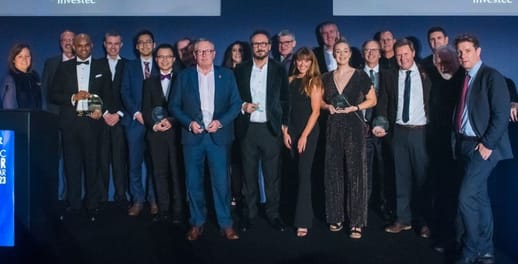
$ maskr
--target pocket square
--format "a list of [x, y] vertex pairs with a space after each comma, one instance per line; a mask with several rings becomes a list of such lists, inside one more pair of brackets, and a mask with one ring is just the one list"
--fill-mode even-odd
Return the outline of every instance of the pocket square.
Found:
[[95, 78], [99, 78], [102, 77], [102, 74], [99, 74], [95, 75]]

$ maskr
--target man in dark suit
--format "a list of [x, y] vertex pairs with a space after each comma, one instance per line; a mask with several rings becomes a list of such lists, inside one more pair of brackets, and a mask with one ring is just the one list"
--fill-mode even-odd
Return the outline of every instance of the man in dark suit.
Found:
[[[150, 205], [150, 211], [152, 215], [158, 214], [158, 207], [155, 200], [155, 195], [153, 183], [151, 179], [149, 159], [146, 159], [147, 155], [145, 144], [145, 128], [142, 113], [142, 107], [143, 81], [153, 75], [158, 75], [157, 67], [153, 63], [153, 50], [155, 46], [154, 37], [150, 31], [144, 30], [136, 34], [135, 41], [135, 45], [139, 57], [125, 64], [121, 87], [121, 97], [124, 108], [124, 116], [122, 121], [125, 128], [127, 138], [129, 159], [129, 189], [133, 204], [128, 210], [128, 215], [133, 216], [138, 216], [143, 209], [146, 198]], [[143, 176], [142, 169], [145, 160], [146, 162], [147, 173]], [[146, 178], [147, 186], [147, 198], [146, 195], [146, 186], [142, 184], [142, 177]]]
[[177, 72], [172, 70], [175, 60], [173, 45], [167, 44], [162, 44], [157, 47], [154, 56], [161, 75], [152, 76], [144, 81], [143, 102], [143, 107], [142, 111], [144, 120], [147, 130], [146, 136], [151, 155], [151, 159], [153, 167], [153, 174], [156, 191], [156, 196], [160, 213], [154, 217], [154, 221], [167, 221], [171, 219], [174, 223], [182, 223], [185, 216], [184, 205], [185, 201], [184, 182], [179, 169], [179, 125], [177, 121], [167, 109], [167, 104], [172, 93], [171, 89], [177, 76]]
[[[369, 193], [371, 204], [375, 204], [376, 209], [378, 209], [385, 221], [389, 221], [394, 207], [393, 202], [395, 195], [393, 165], [393, 159], [388, 147], [386, 145], [385, 139], [373, 136], [371, 132], [366, 136], [367, 158], [369, 174]], [[362, 52], [364, 60], [364, 65], [363, 69], [367, 74], [371, 80], [375, 89], [377, 97], [379, 97], [379, 88], [381, 80], [387, 74], [387, 70], [381, 69], [379, 62], [381, 55], [381, 46], [379, 42], [375, 40], [368, 40], [363, 43], [362, 48]], [[376, 123], [376, 108], [363, 110], [365, 120], [369, 127], [373, 127]]]
[[439, 47], [447, 46], [449, 40], [445, 30], [442, 27], [436, 26], [435, 27], [431, 27], [428, 31], [427, 35], [428, 39], [428, 43], [432, 52], [433, 53], [421, 60], [421, 65], [429, 72], [435, 70], [434, 55], [436, 51]]
[[286, 227], [281, 218], [279, 211], [281, 183], [279, 169], [282, 137], [281, 132], [281, 125], [286, 125], [289, 105], [288, 96], [288, 85], [287, 74], [282, 64], [268, 57], [271, 47], [269, 34], [265, 31], [255, 31], [249, 39], [252, 46], [253, 60], [238, 65], [235, 70], [236, 77], [241, 97], [244, 102], [241, 109], [241, 113], [236, 121], [237, 135], [241, 145], [243, 169], [243, 187], [242, 191], [244, 199], [241, 226], [242, 230], [247, 231], [258, 214], [258, 167], [260, 161], [265, 182], [266, 200], [265, 208], [266, 215], [271, 225], [276, 229], [284, 231]]
[[[387, 118], [390, 130], [393, 154], [395, 158], [396, 200], [397, 219], [394, 224], [384, 229], [390, 233], [398, 233], [402, 231], [412, 229], [412, 221], [420, 227], [420, 236], [427, 239], [430, 235], [430, 231], [427, 225], [425, 217], [430, 211], [427, 198], [424, 191], [427, 178], [428, 162], [428, 156], [426, 142], [426, 131], [429, 114], [429, 98], [431, 83], [424, 71], [415, 63], [415, 50], [412, 42], [406, 39], [401, 39], [394, 44], [395, 54], [400, 70], [391, 70], [381, 82], [379, 103], [376, 109], [379, 115]], [[372, 129], [375, 136], [383, 136], [387, 133], [384, 128], [377, 126]]]
[[396, 39], [394, 38], [393, 33], [389, 30], [382, 30], [375, 35], [375, 39], [379, 41], [381, 45], [382, 49], [382, 56], [380, 59], [380, 65], [382, 69], [389, 69], [398, 70], [398, 65], [397, 60], [395, 56], [394, 44], [396, 43]]
[[128, 182], [127, 167], [127, 150], [125, 133], [121, 121], [124, 115], [122, 107], [120, 89], [123, 70], [127, 60], [119, 56], [120, 50], [123, 45], [122, 38], [120, 34], [113, 32], [105, 33], [104, 46], [107, 56], [102, 60], [106, 67], [110, 69], [112, 83], [113, 101], [104, 103], [107, 104], [107, 111], [103, 115], [104, 121], [100, 144], [100, 172], [103, 185], [102, 202], [108, 201], [109, 184], [110, 176], [110, 164], [115, 190], [114, 201], [120, 205], [125, 205], [127, 200], [126, 195]]
[[283, 64], [289, 76], [291, 71], [293, 63], [293, 56], [295, 52], [294, 48], [296, 47], [296, 40], [295, 35], [291, 32], [286, 29], [281, 31], [277, 35], [278, 47], [278, 51], [276, 54], [275, 59]]
[[340, 32], [336, 23], [329, 21], [321, 23], [318, 27], [318, 37], [319, 47], [314, 48], [313, 51], [317, 59], [319, 67], [321, 74], [329, 71], [335, 70], [337, 66], [336, 61], [333, 56], [333, 49], [334, 45], [341, 37]]
[[50, 99], [50, 87], [53, 83], [53, 79], [56, 71], [60, 63], [74, 58], [75, 57], [73, 49], [73, 41], [75, 34], [69, 30], [64, 30], [60, 35], [60, 45], [62, 53], [59, 55], [54, 57], [48, 58], [45, 62], [42, 75], [42, 89], [43, 101], [42, 103], [43, 109], [56, 114], [59, 114], [59, 106], [48, 102]]
[[59, 123], [63, 138], [65, 173], [67, 180], [67, 192], [68, 212], [77, 212], [82, 208], [81, 197], [82, 191], [81, 176], [85, 175], [85, 204], [91, 221], [95, 221], [101, 196], [101, 184], [98, 172], [98, 142], [102, 124], [102, 109], [90, 110], [87, 102], [90, 96], [95, 94], [107, 101], [111, 101], [110, 73], [102, 61], [92, 59], [91, 55], [92, 43], [90, 37], [85, 34], [78, 34], [74, 39], [74, 50], [76, 54], [76, 59], [65, 62], [58, 66], [51, 91], [51, 101], [60, 106], [60, 116]]
[[[73, 41], [75, 34], [69, 30], [65, 30], [60, 35], [60, 40], [61, 54], [57, 56], [49, 58], [45, 61], [42, 77], [42, 83], [41, 87], [42, 91], [42, 108], [47, 111], [59, 115], [59, 106], [50, 102], [50, 87], [53, 83], [54, 76], [58, 67], [61, 62], [69, 60], [75, 57], [73, 49]], [[66, 192], [65, 183], [62, 140], [61, 134], [59, 134], [58, 145], [59, 166], [58, 171], [59, 176], [58, 191], [58, 195], [59, 199], [65, 199], [65, 194]]]
[[182, 126], [182, 140], [186, 173], [187, 198], [189, 202], [191, 227], [186, 236], [189, 241], [197, 240], [203, 232], [203, 226], [206, 220], [207, 209], [205, 205], [204, 166], [206, 159], [210, 170], [213, 195], [217, 221], [225, 237], [230, 240], [240, 239], [232, 227], [233, 223], [230, 206], [231, 198], [229, 176], [228, 172], [230, 147], [234, 138], [234, 129], [233, 122], [239, 112], [241, 103], [234, 76], [230, 70], [214, 65], [215, 51], [213, 43], [201, 38], [194, 43], [194, 53], [196, 61], [196, 67], [191, 67], [182, 71], [174, 85], [169, 106], [174, 116]]
[[462, 255], [458, 263], [494, 263], [493, 228], [493, 219], [491, 205], [488, 193], [487, 179], [499, 161], [513, 157], [508, 133], [508, 123], [510, 98], [504, 77], [494, 69], [484, 64], [481, 60], [481, 50], [478, 39], [474, 35], [462, 34], [455, 39], [455, 46], [462, 66], [466, 71], [464, 82], [454, 114], [454, 132], [453, 143], [455, 157], [461, 162], [464, 173], [460, 189], [459, 200], [459, 213], [464, 227]]

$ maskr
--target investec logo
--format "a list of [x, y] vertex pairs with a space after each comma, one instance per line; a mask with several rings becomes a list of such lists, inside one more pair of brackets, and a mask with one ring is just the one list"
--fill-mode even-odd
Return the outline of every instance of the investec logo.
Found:
[[57, 0], [57, 4], [59, 5], [76, 4], [83, 5], [96, 4], [96, 0]]
[[473, 4], [513, 4], [513, 0], [472, 0], [473, 2]]

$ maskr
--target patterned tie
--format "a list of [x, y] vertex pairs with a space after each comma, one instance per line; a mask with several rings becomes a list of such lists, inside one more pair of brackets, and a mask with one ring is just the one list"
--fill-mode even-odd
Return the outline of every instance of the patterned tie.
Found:
[[144, 62], [144, 79], [148, 79], [150, 76], [150, 62]]
[[466, 74], [462, 89], [460, 99], [459, 97], [459, 102], [456, 109], [455, 124], [455, 128], [456, 132], [460, 132], [462, 125], [462, 118], [466, 102], [466, 97], [469, 86], [470, 76], [469, 74]]
[[411, 72], [409, 69], [407, 72], [406, 70], [406, 76], [404, 86], [404, 99], [403, 108], [402, 119], [405, 123], [409, 121], [409, 110], [410, 96], [411, 84], [411, 80], [410, 76]]

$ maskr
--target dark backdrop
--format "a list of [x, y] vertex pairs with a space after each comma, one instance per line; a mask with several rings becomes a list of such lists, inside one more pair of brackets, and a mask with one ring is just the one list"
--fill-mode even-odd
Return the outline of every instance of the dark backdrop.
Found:
[[[94, 43], [94, 57], [103, 57], [102, 39], [105, 31], [119, 31], [124, 39], [123, 56], [133, 58], [134, 45], [131, 40], [136, 32], [145, 28], [154, 32], [157, 43], [169, 42], [173, 43], [183, 36], [208, 38], [215, 43], [217, 52], [217, 64], [221, 63], [224, 50], [228, 44], [236, 40], [247, 40], [251, 32], [256, 29], [267, 29], [273, 34], [283, 29], [289, 29], [296, 34], [298, 47], [305, 46], [316, 46], [315, 25], [328, 19], [337, 22], [343, 35], [348, 39], [352, 46], [360, 46], [363, 41], [371, 38], [375, 32], [387, 28], [393, 32], [396, 38], [411, 36], [418, 38], [421, 42], [420, 57], [426, 57], [430, 52], [426, 40], [426, 32], [429, 27], [439, 25], [447, 29], [451, 44], [458, 33], [468, 32], [476, 34], [481, 40], [483, 61], [499, 70], [505, 75], [516, 81], [518, 77], [518, 56], [516, 26], [518, 22], [518, 17], [484, 17], [460, 16], [439, 17], [435, 16], [368, 17], [364, 16], [344, 17], [333, 17], [331, 0], [320, 1], [238, 0], [222, 0], [222, 15], [218, 17], [37, 17], [37, 11], [34, 17], [0, 17], [0, 73], [5, 72], [8, 49], [14, 42], [25, 42], [31, 45], [33, 52], [34, 68], [41, 74], [45, 58], [59, 54], [59, 34], [65, 29], [69, 29], [77, 33], [84, 32], [92, 36]], [[517, 259], [518, 229], [516, 222], [518, 218], [518, 205], [517, 201], [518, 179], [515, 175], [518, 166], [515, 159], [501, 163], [491, 180], [490, 188], [493, 201], [496, 221], [495, 228], [496, 241], [499, 246]], [[511, 136], [515, 147], [518, 141], [516, 137], [518, 128], [511, 124]]]

